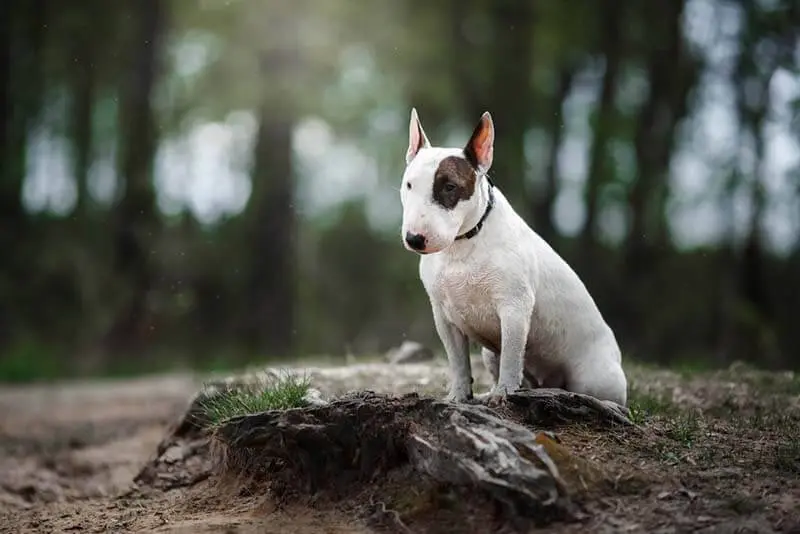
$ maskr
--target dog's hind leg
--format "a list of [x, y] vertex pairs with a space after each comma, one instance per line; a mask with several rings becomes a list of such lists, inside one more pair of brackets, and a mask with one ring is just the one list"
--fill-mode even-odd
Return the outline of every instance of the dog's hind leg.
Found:
[[489, 373], [491, 378], [491, 386], [494, 387], [498, 380], [499, 372], [500, 355], [491, 350], [486, 348], [482, 348], [481, 353], [482, 360], [486, 369]]
[[622, 366], [613, 361], [583, 367], [577, 371], [573, 370], [567, 380], [566, 389], [569, 391], [589, 395], [603, 401], [609, 401], [623, 407], [627, 405], [627, 382]]
[[521, 388], [526, 389], [535, 389], [541, 387], [538, 381], [527, 369], [523, 369], [523, 377], [521, 385]]
[[[489, 373], [492, 381], [491, 386], [492, 388], [497, 383], [499, 372], [500, 355], [491, 350], [486, 348], [482, 348], [481, 353], [482, 360], [486, 369]], [[522, 382], [520, 387], [523, 389], [532, 389], [540, 387], [537, 379], [526, 369], [524, 369]]]

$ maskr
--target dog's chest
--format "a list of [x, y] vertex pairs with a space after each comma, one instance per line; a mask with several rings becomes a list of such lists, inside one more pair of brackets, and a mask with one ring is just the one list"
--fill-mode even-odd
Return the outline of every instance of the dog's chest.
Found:
[[439, 265], [429, 273], [428, 290], [432, 298], [441, 305], [447, 319], [472, 337], [494, 343], [499, 333], [500, 325], [493, 291], [497, 286], [496, 275], [486, 266], [473, 266], [460, 262], [459, 263]]

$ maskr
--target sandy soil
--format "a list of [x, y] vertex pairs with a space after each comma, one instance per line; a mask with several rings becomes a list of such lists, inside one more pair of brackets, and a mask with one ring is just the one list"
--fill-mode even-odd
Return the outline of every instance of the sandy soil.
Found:
[[[344, 508], [300, 504], [276, 506], [263, 495], [223, 495], [211, 479], [170, 490], [136, 487], [131, 481], [153, 454], [168, 427], [182, 414], [203, 380], [187, 374], [108, 382], [70, 383], [0, 389], [0, 532], [249, 532], [346, 533], [374, 532]], [[600, 467], [608, 476], [637, 482], [620, 484], [616, 490], [587, 498], [583, 523], [549, 526], [550, 532], [800, 532], [800, 379], [790, 374], [768, 374], [740, 368], [709, 374], [685, 376], [669, 371], [635, 368], [630, 370], [636, 419], [646, 431], [633, 434], [619, 431], [600, 434], [582, 429], [567, 429], [557, 432], [565, 448]], [[365, 364], [339, 368], [307, 368], [316, 387], [328, 395], [359, 389], [399, 393], [411, 391], [440, 394], [445, 382], [445, 370], [441, 362], [393, 367], [385, 364]], [[475, 382], [485, 383], [486, 377], [479, 373]]]

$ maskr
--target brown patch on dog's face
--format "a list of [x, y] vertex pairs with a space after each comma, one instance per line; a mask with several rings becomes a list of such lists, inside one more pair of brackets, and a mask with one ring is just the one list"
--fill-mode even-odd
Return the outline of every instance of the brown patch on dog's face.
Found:
[[466, 159], [455, 156], [448, 156], [441, 161], [434, 175], [432, 192], [434, 201], [447, 210], [452, 210], [460, 201], [470, 199], [474, 192], [477, 180], [477, 176], [473, 167]]

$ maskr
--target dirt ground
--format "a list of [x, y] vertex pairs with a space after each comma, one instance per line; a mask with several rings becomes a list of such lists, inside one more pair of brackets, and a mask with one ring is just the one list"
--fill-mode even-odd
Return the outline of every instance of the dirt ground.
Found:
[[[578, 427], [555, 431], [565, 450], [593, 466], [611, 483], [602, 491], [587, 490], [581, 498], [584, 515], [580, 522], [553, 525], [543, 530], [553, 532], [800, 532], [800, 376], [753, 371], [739, 366], [713, 373], [689, 374], [631, 366], [629, 370], [633, 418], [642, 429], [600, 432]], [[154, 452], [167, 429], [184, 411], [205, 378], [187, 374], [151, 377], [134, 380], [0, 388], [0, 532], [233, 532], [360, 533], [375, 532], [345, 507], [297, 503], [277, 505], [263, 495], [225, 493], [210, 478], [170, 491], [134, 486], [133, 479]], [[360, 389], [392, 393], [417, 392], [439, 394], [444, 390], [445, 368], [441, 362], [397, 366], [375, 363], [336, 367], [304, 368], [325, 396]], [[487, 378], [476, 364], [476, 383], [485, 384]]]

